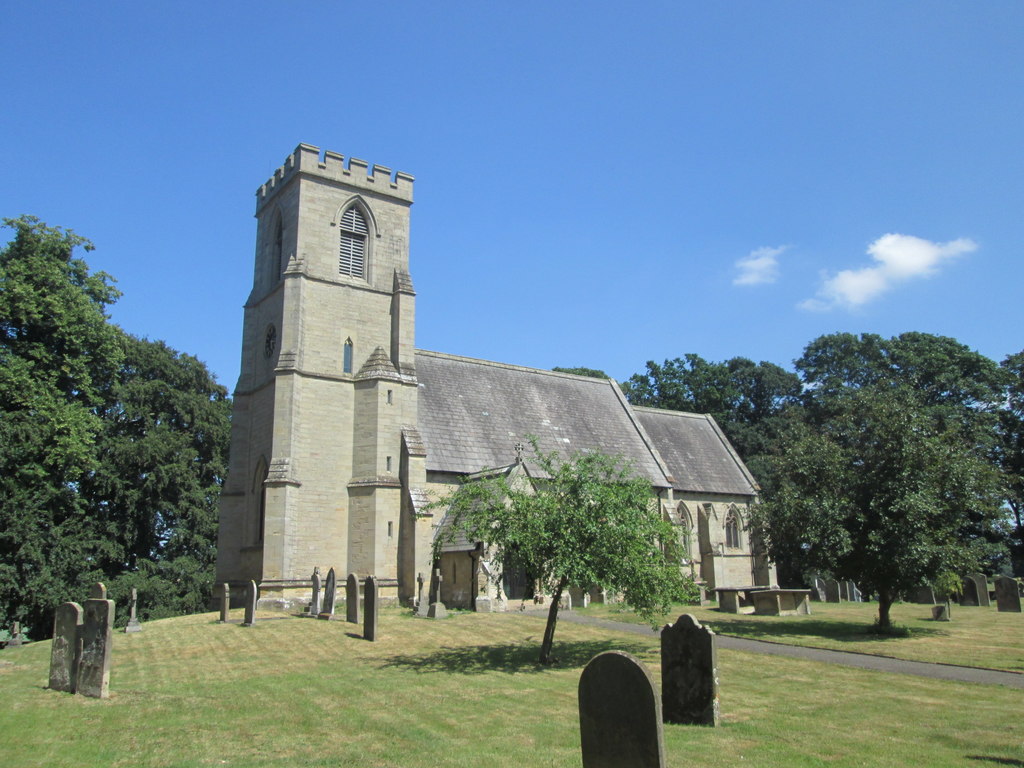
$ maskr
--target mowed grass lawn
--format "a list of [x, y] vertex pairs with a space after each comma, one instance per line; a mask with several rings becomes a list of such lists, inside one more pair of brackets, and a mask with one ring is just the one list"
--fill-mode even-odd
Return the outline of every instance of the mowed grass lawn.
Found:
[[[691, 613], [703, 624], [721, 634], [805, 646], [872, 654], [911, 660], [979, 667], [1024, 673], [1024, 613], [997, 612], [996, 607], [952, 607], [950, 622], [932, 621], [930, 605], [896, 603], [891, 610], [891, 621], [908, 632], [907, 636], [884, 636], [869, 631], [879, 611], [876, 603], [828, 603], [812, 602], [810, 616], [760, 616], [719, 612], [716, 607], [678, 606], [665, 621], [674, 621], [680, 613]], [[645, 623], [625, 605], [590, 605], [580, 613], [630, 623]]]
[[[543, 669], [535, 663], [544, 619], [517, 614], [455, 614], [443, 621], [422, 620], [395, 609], [383, 612], [378, 643], [362, 641], [356, 625], [266, 614], [253, 628], [216, 623], [214, 613], [146, 623], [142, 633], [115, 636], [110, 699], [101, 701], [46, 690], [50, 641], [0, 651], [0, 755], [8, 766], [381, 766], [408, 768], [580, 766], [577, 687], [582, 666], [600, 650], [621, 649], [641, 657], [658, 679], [658, 640], [561, 622], [556, 637], [557, 666]], [[1024, 690], [939, 681], [724, 650], [719, 652], [722, 728], [665, 726], [668, 766], [1019, 766], [1024, 765]]]

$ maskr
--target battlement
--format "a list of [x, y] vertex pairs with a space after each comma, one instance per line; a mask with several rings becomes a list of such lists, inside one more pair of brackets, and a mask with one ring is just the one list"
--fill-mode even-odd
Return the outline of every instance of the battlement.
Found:
[[316, 176], [412, 202], [414, 176], [399, 171], [395, 173], [389, 168], [375, 164], [371, 166], [365, 161], [352, 157], [346, 159], [343, 155], [329, 151], [322, 151], [317, 147], [301, 143], [285, 160], [269, 180], [260, 186], [256, 193], [258, 210], [289, 179], [298, 172]]

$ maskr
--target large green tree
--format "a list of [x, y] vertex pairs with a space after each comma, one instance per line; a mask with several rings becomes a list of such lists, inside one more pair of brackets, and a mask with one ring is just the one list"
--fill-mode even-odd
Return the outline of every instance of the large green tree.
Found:
[[778, 461], [775, 487], [755, 513], [755, 524], [762, 530], [773, 558], [796, 564], [805, 572], [829, 572], [842, 579], [854, 579], [862, 588], [879, 595], [879, 627], [890, 627], [889, 608], [901, 592], [944, 575], [963, 573], [977, 567], [987, 548], [982, 532], [997, 525], [1000, 515], [1000, 479], [991, 464], [966, 442], [957, 426], [937, 420], [920, 403], [918, 392], [886, 382], [837, 390], [828, 401], [829, 418], [817, 425], [801, 423], [792, 427]]
[[63, 600], [80, 599], [92, 581], [105, 580], [116, 598], [133, 586], [141, 587], [144, 613], [161, 614], [198, 608], [200, 593], [211, 578], [216, 488], [223, 470], [228, 421], [226, 395], [201, 364], [160, 344], [132, 338], [108, 321], [107, 308], [119, 296], [107, 274], [91, 272], [75, 251], [91, 250], [89, 242], [71, 232], [47, 226], [31, 216], [5, 221], [15, 236], [0, 252], [0, 623], [18, 620], [36, 637], [49, 633], [54, 607]]
[[1000, 364], [1008, 376], [1008, 383], [1006, 404], [1000, 413], [1000, 425], [997, 457], [1006, 482], [1006, 500], [1011, 516], [1012, 531], [1011, 538], [1012, 572], [1018, 575], [1024, 575], [1024, 350], [1008, 357]]
[[[693, 588], [678, 567], [677, 539], [671, 525], [662, 517], [648, 481], [634, 474], [620, 459], [594, 452], [575, 454], [564, 460], [556, 453], [542, 453], [534, 446], [534, 464], [540, 471], [532, 483], [524, 472], [484, 473], [463, 483], [456, 492], [439, 504], [447, 509], [447, 537], [463, 533], [472, 540], [486, 542], [503, 568], [521, 568], [538, 581], [551, 600], [540, 655], [541, 664], [552, 663], [552, 648], [560, 600], [566, 588], [571, 585], [586, 589], [595, 586], [622, 593], [626, 602], [645, 618], [664, 614], [673, 601], [684, 599]], [[447, 539], [443, 534], [435, 543], [436, 554]]]

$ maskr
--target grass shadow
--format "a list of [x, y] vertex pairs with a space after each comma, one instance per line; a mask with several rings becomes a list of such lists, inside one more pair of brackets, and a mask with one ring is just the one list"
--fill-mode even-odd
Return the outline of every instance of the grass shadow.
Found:
[[840, 642], [875, 642], [879, 643], [916, 637], [926, 637], [941, 636], [949, 633], [939, 628], [915, 627], [906, 633], [887, 634], [878, 631], [870, 625], [822, 620], [805, 617], [795, 619], [770, 621], [734, 619], [720, 622], [711, 619], [706, 622], [716, 633], [752, 639], [764, 639], [811, 636], [831, 639]]
[[623, 651], [635, 655], [640, 655], [650, 650], [651, 644], [615, 640], [556, 642], [554, 648], [555, 662], [547, 667], [539, 663], [540, 644], [509, 644], [442, 648], [433, 652], [416, 655], [399, 655], [390, 657], [381, 664], [381, 668], [399, 668], [428, 673], [442, 672], [446, 673], [479, 674], [496, 671], [507, 673], [536, 673], [551, 669], [580, 668], [600, 653], [611, 650]]
[[968, 755], [965, 757], [969, 760], [989, 763], [1006, 766], [1014, 766], [1018, 768], [1024, 768], [1024, 760], [1009, 758], [974, 755]]

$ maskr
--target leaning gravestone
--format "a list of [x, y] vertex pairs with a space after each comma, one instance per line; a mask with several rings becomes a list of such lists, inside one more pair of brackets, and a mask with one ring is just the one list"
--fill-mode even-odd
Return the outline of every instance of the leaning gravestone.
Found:
[[702, 626], [692, 615], [682, 614], [673, 625], [665, 625], [661, 632], [661, 663], [662, 711], [665, 723], [719, 726], [719, 694], [717, 656], [714, 632]]
[[1015, 579], [1005, 576], [1000, 576], [995, 578], [995, 592], [998, 612], [1021, 612], [1021, 599], [1018, 584]]
[[321, 611], [321, 579], [318, 566], [315, 568], [311, 578], [312, 584], [312, 588], [311, 601], [309, 611], [310, 616], [317, 617]]
[[984, 574], [978, 573], [971, 573], [967, 575], [967, 579], [974, 582], [979, 606], [984, 607], [990, 607], [991, 603], [988, 587], [987, 578]]
[[[98, 698], [108, 698], [112, 640], [112, 633], [115, 611], [115, 606], [112, 600], [92, 597], [84, 603], [84, 620], [81, 631], [81, 651], [75, 692], [87, 696]], [[107, 590], [94, 588], [92, 594], [105, 594]], [[101, 583], [96, 587], [104, 587]]]
[[221, 592], [220, 605], [220, 622], [225, 623], [229, 620], [230, 606], [230, 586], [227, 582], [220, 585]]
[[826, 593], [824, 580], [816, 576], [813, 580], [813, 588], [812, 597], [818, 601], [824, 602]]
[[824, 579], [825, 597], [825, 602], [836, 603], [840, 602], [840, 591], [839, 582], [833, 579]]
[[336, 574], [333, 566], [329, 571], [327, 577], [324, 592], [324, 598], [318, 618], [325, 620], [330, 620], [334, 614], [336, 599]]
[[980, 601], [976, 582], [968, 576], [962, 580], [962, 588], [959, 603], [962, 606], [980, 606]]
[[51, 656], [49, 678], [49, 689], [74, 693], [77, 681], [81, 649], [79, 640], [83, 611], [79, 604], [72, 602], [60, 604], [56, 611]]
[[132, 587], [130, 599], [130, 617], [124, 631], [126, 633], [133, 633], [142, 631], [142, 627], [136, 615], [137, 605], [137, 589]]
[[369, 576], [366, 580], [364, 586], [364, 621], [363, 638], [369, 641], [375, 641], [377, 637], [379, 598], [379, 593], [378, 582], [375, 576]]
[[665, 768], [661, 705], [653, 678], [643, 664], [629, 654], [618, 651], [608, 651], [595, 656], [586, 666], [580, 677], [578, 694], [583, 768]]
[[856, 584], [852, 581], [848, 581], [848, 599], [853, 602], [862, 602], [862, 595]]
[[347, 578], [346, 583], [346, 619], [347, 623], [360, 624], [360, 593], [359, 578], [356, 573], [350, 573]]
[[256, 607], [258, 596], [258, 590], [255, 581], [251, 580], [246, 587], [243, 626], [252, 627], [255, 622]]

